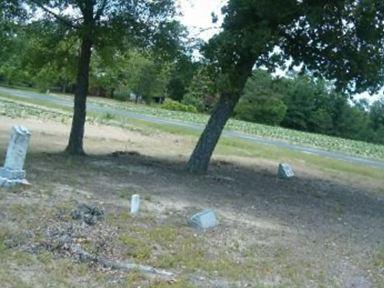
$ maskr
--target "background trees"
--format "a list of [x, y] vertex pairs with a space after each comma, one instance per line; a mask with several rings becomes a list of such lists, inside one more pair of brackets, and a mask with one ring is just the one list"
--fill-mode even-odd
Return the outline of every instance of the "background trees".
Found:
[[243, 95], [236, 107], [234, 114], [236, 118], [252, 122], [255, 122], [272, 125], [279, 125], [286, 115], [287, 107], [283, 100], [286, 89], [284, 89], [285, 83], [279, 79], [274, 79], [268, 71], [256, 70], [248, 80], [244, 88]]
[[[150, 103], [153, 98], [167, 96], [183, 104], [167, 101], [166, 108], [205, 112], [212, 112], [212, 116], [194, 151], [188, 164], [189, 171], [201, 173], [206, 170], [214, 148], [228, 119], [233, 114], [240, 119], [301, 130], [383, 143], [382, 102], [377, 102], [370, 111], [363, 103], [351, 104], [349, 97], [353, 92], [376, 91], [383, 83], [383, 4], [379, 0], [356, 1], [236, 0], [230, 0], [223, 11], [226, 16], [221, 33], [214, 36], [202, 50], [206, 58], [198, 62], [193, 59], [185, 28], [173, 19], [175, 12], [173, 0], [142, 1], [93, 0], [81, 1], [45, 1], [41, 0], [9, 1], [0, 0], [0, 39], [4, 41], [0, 51], [0, 80], [11, 85], [24, 85], [37, 87], [42, 91], [52, 89], [64, 92], [75, 92], [75, 107], [70, 139], [67, 150], [70, 154], [82, 154], [87, 93], [124, 100], [130, 98], [132, 93]], [[301, 67], [301, 71], [289, 79], [272, 77], [267, 71], [256, 70], [261, 67], [271, 70], [288, 64]]]
[[330, 83], [307, 75], [292, 74], [289, 78], [282, 78], [274, 77], [266, 71], [256, 70], [248, 80], [244, 89], [244, 93], [237, 106], [234, 113], [235, 117], [248, 121], [273, 125], [278, 125], [292, 129], [336, 136], [375, 143], [384, 143], [384, 135], [381, 131], [383, 115], [383, 109], [382, 100], [374, 102], [370, 107], [365, 100], [351, 101], [349, 95], [336, 90]]
[[[175, 14], [174, 4], [173, 0], [140, 1], [96, 0], [88, 0], [82, 1], [78, 0], [58, 1], [34, 0], [16, 1], [9, 3], [2, 1], [0, 3], [14, 18], [4, 22], [11, 23], [18, 15], [17, 11], [25, 11], [27, 21], [20, 21], [20, 25], [28, 26], [37, 25], [41, 31], [48, 31], [41, 36], [36, 34], [35, 40], [41, 45], [40, 40], [58, 44], [55, 40], [56, 35], [68, 44], [73, 38], [77, 49], [75, 72], [76, 70], [74, 112], [70, 137], [66, 151], [71, 154], [84, 154], [83, 145], [84, 127], [86, 116], [86, 98], [89, 87], [89, 79], [92, 53], [97, 51], [100, 57], [115, 53], [119, 50], [124, 51], [127, 47], [138, 46], [144, 48], [151, 47], [156, 48], [159, 55], [164, 55], [177, 49], [182, 30], [177, 22], [172, 18]], [[49, 65], [40, 70], [39, 79], [58, 81], [53, 76], [60, 77], [57, 73], [52, 73], [56, 68], [48, 60]], [[46, 58], [42, 57], [33, 58], [44, 62], [47, 57], [52, 59], [51, 55], [57, 49], [50, 49], [49, 43], [42, 43], [42, 50], [46, 49]], [[107, 80], [98, 78], [101, 81]]]
[[[223, 10], [225, 17], [221, 33], [212, 38], [205, 48], [205, 54], [216, 71], [220, 93], [220, 98], [216, 107], [188, 162], [188, 169], [195, 173], [204, 173], [207, 169], [210, 158], [224, 127], [240, 97], [247, 79], [255, 65], [264, 65], [272, 69], [285, 60], [293, 59], [293, 65], [302, 65], [304, 71], [311, 71], [312, 75], [334, 81], [338, 90], [353, 91], [376, 91], [383, 83], [383, 24], [384, 9], [382, 1], [335, 1], [257, 0], [230, 0]], [[276, 47], [280, 47], [277, 57], [270, 57]], [[318, 111], [316, 117], [321, 118], [326, 113]]]

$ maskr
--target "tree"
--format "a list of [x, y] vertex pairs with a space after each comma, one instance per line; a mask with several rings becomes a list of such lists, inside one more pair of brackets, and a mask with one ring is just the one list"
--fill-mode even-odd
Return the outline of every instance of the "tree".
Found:
[[[293, 59], [293, 65], [302, 64], [303, 70], [310, 71], [316, 76], [335, 81], [335, 85], [340, 89], [359, 91], [364, 90], [376, 91], [383, 81], [383, 30], [384, 2], [377, 0], [366, 1], [340, 0], [299, 1], [295, 0], [230, 0], [223, 10], [225, 16], [221, 32], [212, 38], [204, 49], [204, 54], [213, 66], [220, 91], [220, 98], [192, 154], [187, 166], [188, 170], [194, 173], [203, 173], [207, 170], [209, 161], [223, 129], [238, 102], [245, 84], [254, 66], [264, 65], [271, 69], [289, 59]], [[279, 57], [270, 57], [276, 47], [280, 47]]]
[[29, 15], [30, 21], [48, 21], [66, 29], [68, 35], [76, 35], [79, 43], [79, 52], [76, 71], [76, 84], [74, 102], [74, 111], [69, 141], [66, 150], [69, 154], [84, 155], [83, 145], [84, 129], [86, 118], [86, 99], [89, 87], [89, 79], [91, 58], [93, 50], [100, 51], [107, 47], [118, 49], [123, 49], [128, 45], [134, 43], [143, 47], [156, 46], [165, 50], [169, 49], [178, 38], [178, 33], [173, 33], [168, 30], [179, 27], [172, 18], [175, 12], [173, 0], [157, 0], [151, 1], [139, 0], [133, 1], [111, 0], [67, 0], [63, 1], [55, 0], [13, 0], [11, 4], [7, 5], [7, 1], [0, 1], [1, 5], [6, 5], [9, 11], [11, 6], [24, 8]]
[[330, 133], [330, 129], [332, 128], [331, 109], [332, 109], [329, 105], [331, 99], [334, 91], [329, 91], [325, 82], [314, 78], [302, 75], [297, 75], [292, 79], [285, 80], [287, 88], [285, 92], [284, 102], [287, 107], [287, 112], [282, 122], [282, 126], [298, 130], [321, 133]]
[[285, 116], [287, 108], [282, 99], [284, 94], [283, 93], [284, 90], [281, 86], [285, 84], [279, 79], [274, 79], [268, 71], [256, 70], [248, 80], [245, 86], [243, 95], [236, 107], [235, 112], [235, 117], [247, 121], [267, 124], [270, 125], [279, 125]]
[[[380, 128], [384, 128], [384, 98], [381, 99], [376, 101], [375, 101], [370, 108], [370, 112], [369, 114], [371, 122], [371, 124], [374, 130], [379, 130]], [[383, 141], [384, 143], [384, 138]]]
[[186, 105], [191, 105], [195, 107], [198, 111], [203, 112], [210, 111], [213, 105], [216, 100], [216, 92], [214, 82], [210, 77], [210, 76], [205, 65], [201, 64], [192, 79], [187, 91], [182, 100], [182, 103]]
[[186, 93], [187, 93], [190, 86], [191, 82], [198, 67], [198, 65], [192, 61], [188, 55], [180, 55], [171, 70], [170, 80], [167, 86], [168, 95], [174, 100], [181, 101]]
[[169, 63], [165, 61], [158, 61], [151, 55], [144, 55], [134, 51], [129, 54], [128, 64], [129, 71], [126, 71], [126, 79], [127, 83], [126, 88], [138, 97], [140, 96], [145, 102], [150, 103], [154, 97], [163, 97], [166, 93], [166, 88], [169, 81]]

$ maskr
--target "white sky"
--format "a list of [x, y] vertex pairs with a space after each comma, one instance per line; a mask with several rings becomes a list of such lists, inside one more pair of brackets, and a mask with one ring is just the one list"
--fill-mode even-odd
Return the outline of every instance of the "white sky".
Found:
[[200, 38], [206, 41], [218, 32], [218, 28], [221, 22], [215, 23], [217, 24], [212, 23], [212, 19], [211, 14], [212, 12], [219, 16], [221, 15], [221, 7], [224, 6], [227, 0], [178, 0], [181, 11], [183, 15], [180, 19], [182, 23], [188, 27], [191, 33], [191, 36]]

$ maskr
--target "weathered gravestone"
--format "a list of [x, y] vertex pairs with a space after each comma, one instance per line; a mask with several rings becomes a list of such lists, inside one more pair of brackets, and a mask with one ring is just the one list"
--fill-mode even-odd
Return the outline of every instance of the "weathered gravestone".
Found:
[[28, 184], [28, 182], [25, 178], [26, 174], [24, 170], [24, 164], [29, 144], [29, 140], [31, 135], [25, 127], [16, 125], [18, 126], [12, 126], [11, 137], [8, 147], [5, 161], [4, 166], [0, 168], [0, 187], [8, 187], [13, 186], [17, 184]]
[[288, 179], [294, 177], [294, 173], [292, 168], [289, 164], [285, 163], [280, 163], [278, 169], [278, 177], [284, 179]]
[[207, 209], [203, 211], [192, 216], [189, 220], [189, 224], [193, 227], [200, 230], [206, 230], [212, 228], [213, 228], [219, 224], [215, 214], [213, 210], [209, 209]]
[[134, 194], [133, 196], [132, 194], [131, 201], [131, 211], [130, 211], [132, 215], [137, 215], [139, 213], [140, 205], [140, 196], [138, 194]]

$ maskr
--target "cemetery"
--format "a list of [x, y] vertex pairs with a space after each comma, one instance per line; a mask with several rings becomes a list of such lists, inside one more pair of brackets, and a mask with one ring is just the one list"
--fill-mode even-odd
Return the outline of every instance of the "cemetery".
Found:
[[[360, 170], [352, 170], [356, 165], [348, 164], [339, 170], [315, 161], [317, 157], [282, 154], [276, 159], [266, 157], [275, 153], [272, 149], [261, 158], [244, 156], [250, 148], [245, 145], [242, 153], [232, 146], [220, 145], [208, 176], [191, 176], [182, 167], [183, 159], [188, 156], [192, 136], [171, 133], [145, 127], [132, 130], [97, 124], [90, 125], [87, 143], [89, 156], [68, 159], [61, 152], [64, 146], [61, 132], [66, 124], [47, 117], [41, 126], [41, 116], [25, 115], [17, 118], [1, 117], [0, 132], [1, 154], [5, 158], [15, 133], [13, 127], [22, 124], [28, 131], [29, 144], [24, 165], [19, 165], [30, 185], [19, 185], [0, 190], [2, 258], [0, 277], [11, 288], [14, 282], [21, 286], [25, 278], [36, 286], [49, 281], [58, 285], [76, 285], [83, 281], [89, 285], [125, 287], [126, 283], [138, 283], [152, 287], [253, 287], [259, 285], [292, 286], [319, 281], [331, 287], [376, 287], [382, 280], [382, 244], [377, 240], [382, 238], [383, 182], [381, 171], [365, 167]], [[288, 179], [279, 177], [279, 164], [289, 163], [286, 172], [296, 174]], [[172, 151], [162, 148], [179, 143]], [[131, 205], [139, 199], [139, 204], [136, 208]], [[20, 269], [14, 270], [12, 263], [16, 263]], [[256, 144], [252, 149], [264, 149]]]
[[70, 0], [0, 0], [0, 288], [85, 287], [127, 288], [245, 288], [288, 287], [321, 288], [384, 288], [384, 6], [381, 0], [301, 0]]

